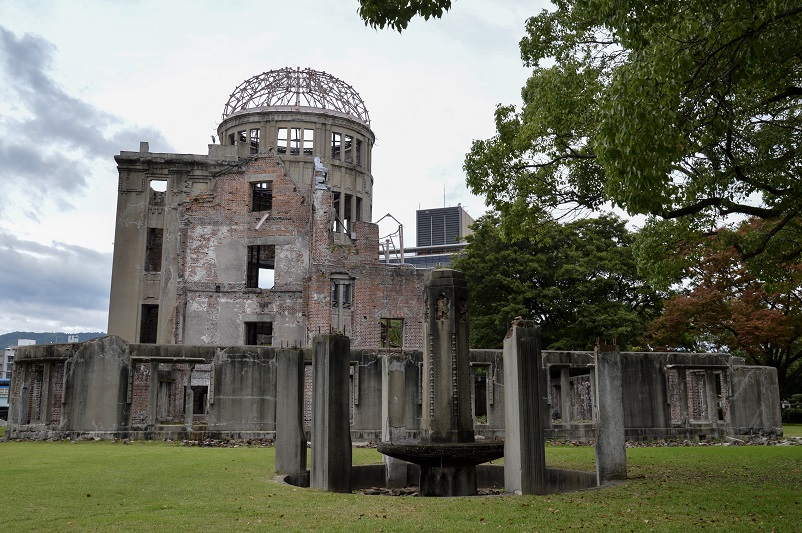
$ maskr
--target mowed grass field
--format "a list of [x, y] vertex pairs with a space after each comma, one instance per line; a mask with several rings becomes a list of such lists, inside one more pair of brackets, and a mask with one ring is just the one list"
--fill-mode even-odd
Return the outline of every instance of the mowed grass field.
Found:
[[[275, 448], [200, 448], [160, 442], [49, 442], [1, 442], [3, 501], [0, 523], [3, 531], [391, 531], [600, 531], [802, 531], [802, 446], [732, 446], [628, 448], [629, 480], [611, 488], [546, 496], [510, 496], [438, 499], [326, 493], [279, 484], [273, 479]], [[593, 447], [547, 446], [548, 466], [594, 470]], [[380, 462], [380, 456], [374, 449], [354, 449], [354, 464]]]

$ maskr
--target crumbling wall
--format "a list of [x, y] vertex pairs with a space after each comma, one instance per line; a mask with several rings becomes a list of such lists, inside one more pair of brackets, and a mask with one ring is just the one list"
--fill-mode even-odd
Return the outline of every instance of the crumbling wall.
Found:
[[[244, 322], [270, 322], [273, 326], [273, 346], [300, 344], [304, 323], [302, 301], [303, 282], [308, 272], [308, 240], [310, 213], [309, 189], [305, 189], [289, 178], [277, 156], [264, 154], [236, 169], [215, 177], [210, 190], [189, 195], [181, 207], [186, 243], [181, 253], [187, 258], [183, 291], [186, 311], [183, 342], [189, 344], [234, 345], [245, 343]], [[275, 284], [271, 290], [247, 286], [247, 268], [248, 246], [275, 246]], [[272, 208], [266, 211], [251, 211], [251, 204], [254, 182], [267, 181], [272, 183]]]
[[232, 434], [252, 432], [275, 432], [276, 350], [272, 348], [238, 346], [219, 349], [213, 360], [212, 389], [209, 393], [209, 410], [207, 430], [213, 434]]

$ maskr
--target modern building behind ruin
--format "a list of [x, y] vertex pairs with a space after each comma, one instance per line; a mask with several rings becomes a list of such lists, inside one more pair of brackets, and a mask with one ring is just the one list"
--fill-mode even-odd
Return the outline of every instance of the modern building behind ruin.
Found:
[[[253, 77], [236, 88], [226, 104], [216, 143], [210, 145], [207, 155], [151, 153], [144, 142], [138, 151], [118, 154], [119, 186], [108, 337], [82, 343], [20, 347], [15, 358], [7, 435], [11, 438], [44, 438], [84, 436], [154, 438], [197, 436], [273, 437], [276, 431], [277, 397], [281, 395], [276, 362], [281, 352], [311, 362], [310, 343], [317, 333], [342, 332], [351, 338], [350, 422], [354, 438], [377, 440], [391, 418], [397, 435], [419, 431], [424, 383], [421, 368], [424, 275], [411, 265], [379, 263], [379, 230], [372, 220], [374, 178], [370, 167], [375, 138], [364, 102], [350, 86], [326, 73], [286, 68]], [[624, 424], [628, 438], [708, 437], [781, 431], [776, 369], [744, 365], [743, 359], [723, 354], [622, 353]], [[599, 397], [592, 384], [595, 361], [593, 352], [543, 352], [549, 394], [542, 401], [551, 421], [546, 431], [551, 437], [594, 438]], [[477, 434], [504, 435], [503, 357], [500, 350], [471, 350], [473, 411]], [[305, 426], [311, 423], [311, 365], [306, 365]]]

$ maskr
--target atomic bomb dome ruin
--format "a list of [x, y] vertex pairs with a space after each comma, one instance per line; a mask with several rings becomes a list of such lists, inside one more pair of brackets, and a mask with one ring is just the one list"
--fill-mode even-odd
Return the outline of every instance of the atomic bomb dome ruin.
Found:
[[[119, 170], [115, 242], [107, 337], [77, 344], [22, 346], [15, 357], [7, 434], [11, 439], [90, 436], [135, 438], [240, 437], [276, 438], [278, 469], [296, 473], [306, 462], [302, 444], [319, 429], [313, 415], [316, 396], [331, 390], [314, 385], [320, 349], [342, 352], [347, 361], [331, 400], [345, 402], [338, 418], [349, 438], [375, 441], [420, 438], [427, 394], [436, 388], [422, 357], [431, 342], [423, 320], [440, 320], [423, 312], [427, 270], [379, 261], [379, 231], [373, 215], [373, 187], [382, 187], [382, 179], [371, 171], [375, 137], [365, 103], [353, 87], [329, 74], [309, 69], [287, 68], [258, 74], [237, 86], [224, 104], [222, 120], [207, 154], [152, 153], [144, 141], [137, 151], [121, 151], [115, 158]], [[511, 383], [503, 350], [469, 350], [467, 377], [457, 381], [471, 408], [468, 423], [477, 437], [502, 438], [505, 434], [506, 390], [539, 391], [528, 409], [543, 412], [544, 436], [594, 440], [600, 435], [600, 420], [613, 420], [627, 439], [719, 437], [782, 431], [775, 369], [745, 365], [743, 359], [729, 354], [661, 353], [621, 353], [616, 346], [603, 346], [594, 353], [542, 351], [542, 362], [530, 373], [539, 384]], [[468, 323], [468, 302], [458, 308], [459, 320]], [[459, 430], [472, 434], [461, 414]], [[439, 352], [450, 353], [448, 334]], [[331, 335], [349, 342], [322, 342]]]

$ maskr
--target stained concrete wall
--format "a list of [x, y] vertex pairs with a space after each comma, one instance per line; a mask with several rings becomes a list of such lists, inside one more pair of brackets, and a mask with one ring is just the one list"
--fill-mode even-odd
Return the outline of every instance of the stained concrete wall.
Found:
[[[14, 365], [8, 431], [10, 438], [44, 438], [69, 435], [127, 435], [145, 439], [194, 435], [271, 437], [275, 434], [276, 394], [276, 348], [249, 346], [203, 346], [128, 344], [113, 336], [78, 344], [40, 345], [20, 348]], [[646, 353], [621, 353], [625, 434], [628, 439], [647, 439], [779, 432], [781, 427], [776, 369], [741, 365], [742, 359], [720, 354]], [[672, 422], [667, 373], [680, 368], [701, 372], [720, 372], [729, 380], [724, 388], [730, 392], [723, 420], [690, 420], [686, 418]], [[382, 432], [382, 350], [351, 350], [351, 432], [354, 440], [380, 441]], [[404, 420], [395, 422], [407, 438], [419, 435], [421, 411], [420, 351], [404, 351], [391, 356], [404, 368], [397, 410]], [[489, 438], [504, 435], [504, 398], [503, 359], [501, 350], [471, 350], [471, 363], [491, 367], [487, 424], [475, 425], [476, 434]], [[182, 399], [190, 382], [194, 385], [208, 385], [208, 413], [196, 413], [189, 427], [185, 429]], [[570, 365], [585, 369], [594, 362], [592, 352], [543, 352], [544, 367]], [[596, 437], [593, 423], [565, 426], [546, 424], [547, 437], [591, 439]], [[161, 378], [172, 380], [171, 396], [174, 410], [163, 421], [155, 415], [159, 405], [157, 390]], [[311, 350], [302, 349], [303, 358], [311, 364]]]
[[732, 379], [731, 410], [731, 424], [736, 434], [748, 434], [766, 432], [778, 434], [782, 429], [781, 411], [777, 395], [778, 387], [777, 373], [774, 367], [746, 366], [733, 367]]

